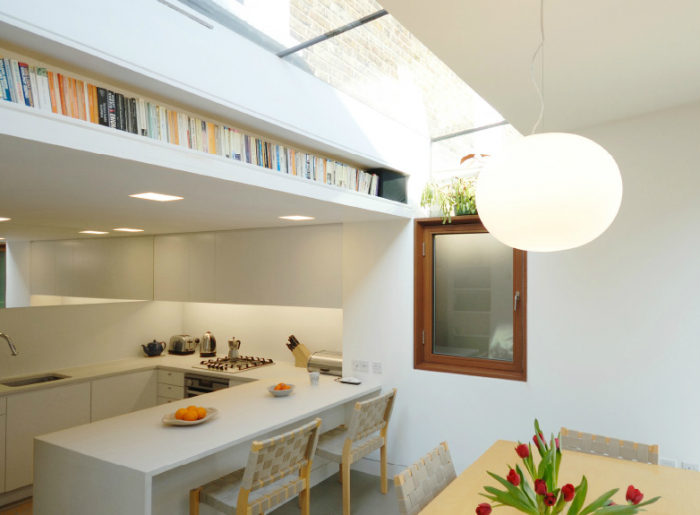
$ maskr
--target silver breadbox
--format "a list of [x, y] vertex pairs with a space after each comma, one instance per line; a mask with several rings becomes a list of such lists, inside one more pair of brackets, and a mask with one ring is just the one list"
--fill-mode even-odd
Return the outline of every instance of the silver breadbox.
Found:
[[329, 351], [319, 351], [310, 356], [307, 363], [307, 370], [310, 372], [318, 371], [324, 374], [332, 375], [342, 377], [342, 353]]

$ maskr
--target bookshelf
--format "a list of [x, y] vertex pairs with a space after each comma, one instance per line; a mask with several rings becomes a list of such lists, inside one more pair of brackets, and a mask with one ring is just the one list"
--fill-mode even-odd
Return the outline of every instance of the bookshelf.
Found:
[[344, 214], [347, 221], [360, 221], [402, 218], [407, 219], [413, 217], [413, 210], [405, 204], [336, 187], [266, 169], [258, 166], [213, 155], [128, 133], [6, 101], [0, 101], [0, 137], [5, 136], [19, 138], [35, 143], [38, 150], [42, 145], [53, 145], [91, 154], [115, 157], [124, 160], [124, 166], [129, 166], [130, 162], [145, 164], [223, 180], [285, 194], [335, 205], [338, 209], [355, 208], [366, 215], [349, 213]]

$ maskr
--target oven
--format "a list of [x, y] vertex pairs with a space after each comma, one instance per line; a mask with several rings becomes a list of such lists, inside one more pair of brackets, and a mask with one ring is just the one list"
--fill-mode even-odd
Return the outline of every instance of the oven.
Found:
[[207, 376], [190, 374], [185, 374], [185, 394], [186, 398], [189, 398], [223, 389], [229, 388], [229, 380], [225, 378]]

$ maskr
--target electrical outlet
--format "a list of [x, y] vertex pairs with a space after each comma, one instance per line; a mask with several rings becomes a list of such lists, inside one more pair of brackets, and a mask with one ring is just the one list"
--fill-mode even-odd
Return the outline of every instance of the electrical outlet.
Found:
[[372, 372], [375, 374], [382, 374], [382, 362], [381, 362], [376, 361], [372, 362]]
[[676, 464], [675, 460], [664, 459], [660, 459], [660, 465], [668, 467], [676, 468]]
[[682, 464], [682, 468], [686, 470], [699, 471], [700, 471], [700, 467], [696, 464], [684, 462]]
[[369, 361], [363, 360], [353, 360], [352, 363], [352, 369], [353, 371], [362, 372], [369, 372]]

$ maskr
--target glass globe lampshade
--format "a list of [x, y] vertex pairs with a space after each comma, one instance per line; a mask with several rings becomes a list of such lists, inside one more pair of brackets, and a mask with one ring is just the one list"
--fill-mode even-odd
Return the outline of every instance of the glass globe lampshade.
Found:
[[547, 133], [528, 136], [509, 145], [504, 152], [487, 163], [479, 175], [476, 188], [477, 211], [487, 230], [498, 240], [511, 247], [523, 250], [544, 252], [564, 250], [584, 245], [601, 235], [611, 224], [618, 212], [622, 196], [622, 182], [618, 166], [612, 156], [598, 144], [581, 136], [563, 133]]

